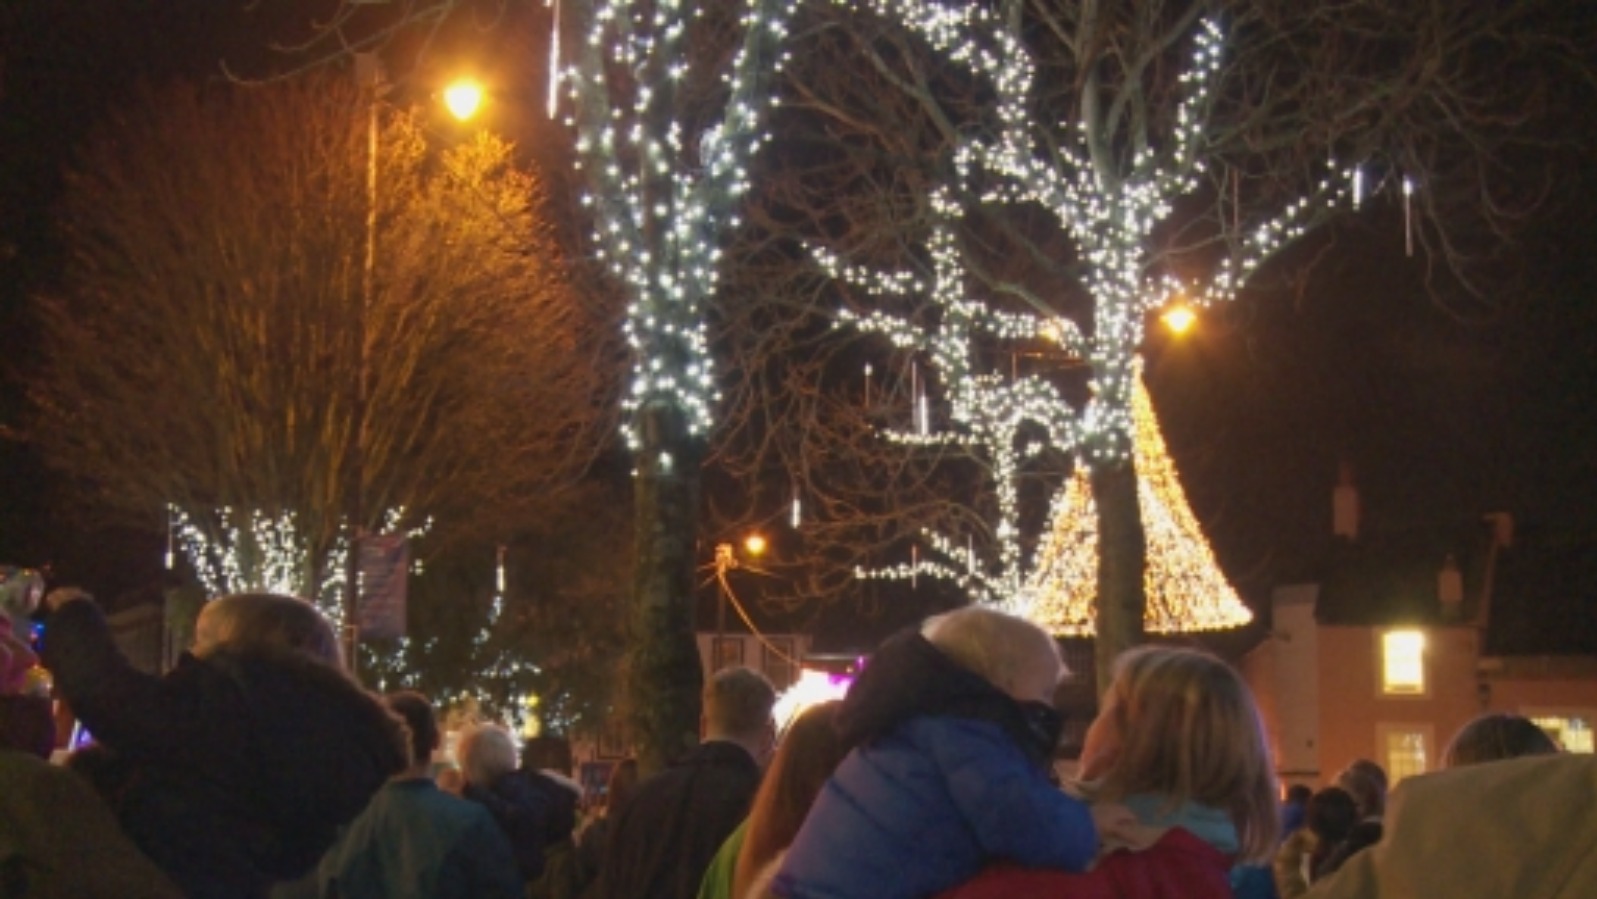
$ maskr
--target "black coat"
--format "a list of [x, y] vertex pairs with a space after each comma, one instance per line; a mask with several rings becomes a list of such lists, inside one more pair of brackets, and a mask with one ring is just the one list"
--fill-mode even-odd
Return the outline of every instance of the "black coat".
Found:
[[747, 815], [760, 781], [760, 768], [744, 748], [729, 742], [713, 741], [702, 744], [679, 763], [644, 781], [616, 821], [612, 822], [600, 873], [598, 895], [604, 899], [695, 899], [704, 873], [723, 842]]
[[62, 695], [102, 749], [92, 773], [130, 837], [192, 897], [263, 897], [272, 882], [302, 876], [334, 841], [338, 828], [355, 817], [390, 775], [403, 768], [408, 756], [401, 724], [342, 672], [299, 653], [216, 650], [203, 660], [186, 654], [168, 675], [157, 677], [135, 670], [114, 646], [103, 616], [91, 602], [66, 603], [48, 619], [44, 658]]
[[568, 840], [575, 825], [576, 794], [556, 781], [536, 771], [516, 770], [500, 776], [486, 790], [467, 784], [463, 796], [486, 806], [510, 841], [521, 876], [529, 883], [540, 877], [544, 868], [544, 857], [548, 847], [562, 840]]

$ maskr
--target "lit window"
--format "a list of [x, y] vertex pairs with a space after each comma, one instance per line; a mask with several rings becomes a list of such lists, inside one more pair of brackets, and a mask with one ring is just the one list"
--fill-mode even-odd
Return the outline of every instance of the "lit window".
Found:
[[1593, 727], [1592, 717], [1588, 714], [1549, 713], [1545, 714], [1533, 713], [1528, 715], [1534, 723], [1548, 733], [1566, 752], [1592, 754], [1594, 750]]
[[1388, 631], [1382, 637], [1382, 691], [1387, 694], [1402, 695], [1423, 695], [1426, 691], [1424, 660], [1425, 638], [1423, 632], [1414, 630]]
[[1427, 725], [1390, 725], [1384, 724], [1377, 727], [1377, 737], [1381, 760], [1388, 775], [1390, 784], [1394, 785], [1407, 776], [1425, 773], [1429, 768], [1429, 758], [1431, 753], [1432, 729]]

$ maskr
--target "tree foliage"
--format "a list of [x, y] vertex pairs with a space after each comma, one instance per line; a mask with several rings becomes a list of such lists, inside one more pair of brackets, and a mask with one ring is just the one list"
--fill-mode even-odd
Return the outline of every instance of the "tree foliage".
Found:
[[342, 526], [351, 484], [353, 409], [362, 357], [367, 360], [361, 528], [375, 528], [385, 511], [403, 509], [406, 525], [431, 519], [434, 545], [509, 531], [575, 482], [609, 431], [615, 345], [611, 311], [571, 288], [561, 254], [539, 218], [540, 184], [511, 165], [508, 145], [480, 134], [438, 150], [423, 112], [385, 108], [378, 158], [375, 276], [369, 303], [362, 288], [368, 207], [367, 102], [347, 78], [311, 77], [264, 87], [219, 85], [151, 90], [114, 120], [73, 164], [58, 220], [70, 260], [63, 289], [38, 299], [47, 362], [30, 384], [35, 413], [29, 433], [45, 460], [83, 485], [92, 504], [153, 525], [169, 505], [204, 523], [224, 508], [293, 520], [313, 570], [324, 562]]

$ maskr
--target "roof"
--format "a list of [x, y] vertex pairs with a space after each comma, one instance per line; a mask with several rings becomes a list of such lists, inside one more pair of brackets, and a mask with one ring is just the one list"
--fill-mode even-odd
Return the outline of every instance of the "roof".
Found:
[[[1519, 527], [1508, 546], [1493, 551], [1491, 528], [1484, 520], [1451, 527], [1367, 533], [1356, 542], [1340, 541], [1326, 554], [1316, 618], [1321, 624], [1365, 626], [1443, 623], [1448, 620], [1476, 622], [1490, 582], [1488, 626], [1482, 653], [1489, 656], [1559, 655], [1597, 655], [1597, 533], [1562, 530], [1545, 526]], [[1458, 619], [1444, 619], [1438, 595], [1438, 575], [1450, 555], [1460, 569], [1464, 596]]]

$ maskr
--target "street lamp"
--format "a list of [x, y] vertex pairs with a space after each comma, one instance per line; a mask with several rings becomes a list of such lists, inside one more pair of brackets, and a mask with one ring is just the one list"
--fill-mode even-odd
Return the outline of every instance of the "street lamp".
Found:
[[[364, 502], [364, 460], [367, 445], [370, 353], [366, 321], [375, 300], [379, 195], [380, 100], [389, 86], [384, 77], [381, 62], [375, 53], [357, 53], [355, 75], [362, 89], [367, 92], [367, 157], [365, 243], [360, 303], [353, 327], [357, 362], [353, 389], [352, 412], [347, 465], [352, 480], [348, 496], [348, 527], [342, 603], [347, 651], [345, 660], [353, 677], [357, 670], [359, 635], [360, 560], [359, 553]], [[474, 82], [461, 78], [444, 91], [445, 103], [457, 119], [464, 120], [475, 114], [482, 102], [482, 89]]]
[[459, 79], [448, 86], [443, 93], [445, 105], [458, 121], [466, 121], [473, 117], [480, 108], [483, 100], [483, 88], [473, 79]]
[[1178, 335], [1185, 333], [1194, 323], [1196, 319], [1196, 315], [1191, 308], [1183, 304], [1179, 304], [1167, 310], [1161, 317], [1161, 321], [1174, 333]]

